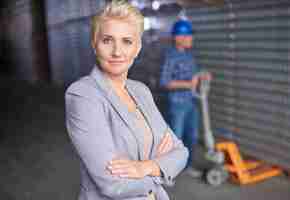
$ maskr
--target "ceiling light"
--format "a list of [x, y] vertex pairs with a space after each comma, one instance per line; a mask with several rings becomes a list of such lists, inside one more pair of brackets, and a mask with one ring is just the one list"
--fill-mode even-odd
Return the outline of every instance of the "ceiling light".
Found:
[[154, 10], [158, 10], [160, 7], [160, 2], [156, 0], [154, 0], [152, 3], [152, 9]]

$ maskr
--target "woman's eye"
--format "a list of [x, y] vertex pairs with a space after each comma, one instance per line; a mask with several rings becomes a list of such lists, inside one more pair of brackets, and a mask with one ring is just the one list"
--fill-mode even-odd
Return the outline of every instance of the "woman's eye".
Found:
[[103, 41], [104, 44], [109, 44], [111, 40], [110, 38], [104, 38]]
[[125, 42], [124, 43], [128, 45], [134, 44], [133, 43], [131, 40], [127, 39], [123, 41]]

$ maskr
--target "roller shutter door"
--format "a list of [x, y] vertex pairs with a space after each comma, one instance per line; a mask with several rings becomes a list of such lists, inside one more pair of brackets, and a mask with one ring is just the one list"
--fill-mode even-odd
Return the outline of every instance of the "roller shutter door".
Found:
[[103, 6], [104, 0], [99, 1], [91, 0], [80, 1], [64, 0], [60, 1], [56, 0], [46, 1], [46, 12], [48, 35], [49, 55], [51, 68], [52, 79], [54, 83], [67, 85], [84, 75], [88, 74], [95, 62], [93, 52], [90, 45], [90, 23], [91, 16], [95, 14], [99, 8]]
[[210, 96], [210, 104], [212, 123], [216, 134], [221, 133], [225, 136], [232, 139], [238, 143], [243, 151], [258, 158], [289, 168], [290, 164], [290, 101], [289, 97], [290, 91], [289, 63], [290, 57], [290, 2], [286, 0], [264, 0], [246, 1], [230, 0], [222, 7], [193, 8], [187, 11], [196, 30], [195, 44], [198, 63], [214, 73], [214, 79]]

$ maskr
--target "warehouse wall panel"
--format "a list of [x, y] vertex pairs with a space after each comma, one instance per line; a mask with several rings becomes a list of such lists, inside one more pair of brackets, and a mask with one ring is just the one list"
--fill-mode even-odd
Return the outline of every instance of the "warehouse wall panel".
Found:
[[213, 73], [214, 77], [210, 99], [209, 99], [214, 130], [225, 130], [229, 133], [227, 137], [236, 141], [244, 152], [261, 159], [290, 168], [290, 158], [289, 154], [290, 148], [290, 97], [290, 69], [289, 65], [290, 45], [290, 2], [286, 0], [256, 0], [250, 1], [228, 0], [223, 7], [191, 8], [189, 11], [193, 25], [197, 31], [196, 36], [196, 50], [199, 64]]
[[32, 82], [40, 80], [48, 80], [49, 78], [46, 38], [45, 22], [43, 15], [43, 5], [41, 1], [25, 0], [15, 0], [13, 1], [7, 1], [3, 2], [3, 7], [0, 8], [1, 34], [1, 45], [3, 49], [3, 59], [4, 63], [1, 62], [2, 68], [7, 68], [10, 74], [9, 75], [15, 78], [25, 80]]
[[90, 43], [90, 30], [91, 16], [95, 14], [103, 6], [105, 2], [104, 0], [99, 1], [93, 0], [78, 1], [70, 0], [65, 0], [61, 1], [55, 0], [46, 1], [46, 14], [48, 34], [49, 58], [50, 58], [52, 82], [62, 85], [67, 85], [84, 75], [89, 73], [95, 62], [95, 58]]

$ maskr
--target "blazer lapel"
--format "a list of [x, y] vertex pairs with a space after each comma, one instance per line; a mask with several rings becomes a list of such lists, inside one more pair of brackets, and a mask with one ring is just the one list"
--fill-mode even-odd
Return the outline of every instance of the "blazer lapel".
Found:
[[152, 154], [155, 150], [156, 147], [157, 149], [156, 141], [158, 141], [157, 138], [157, 131], [153, 125], [154, 124], [154, 120], [147, 111], [153, 108], [147, 108], [148, 105], [146, 103], [141, 96], [135, 93], [134, 85], [130, 84], [130, 83], [128, 80], [127, 88], [131, 96], [133, 96], [133, 97], [136, 102], [138, 107], [144, 116], [148, 125], [150, 128], [152, 132], [153, 137], [152, 146], [150, 150], [149, 158], [153, 157], [152, 156]]
[[91, 73], [91, 77], [96, 81], [96, 85], [103, 93], [105, 97], [110, 103], [130, 130], [137, 142], [139, 149], [138, 153], [141, 160], [144, 158], [143, 149], [144, 146], [143, 135], [141, 135], [141, 131], [138, 131], [138, 127], [135, 120], [134, 119], [125, 104], [122, 103], [120, 99], [114, 91], [106, 77], [102, 73], [98, 68], [98, 66], [94, 66], [94, 67]]

